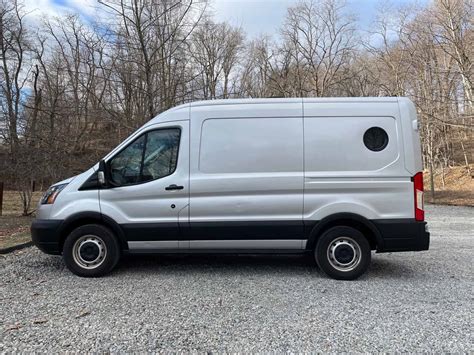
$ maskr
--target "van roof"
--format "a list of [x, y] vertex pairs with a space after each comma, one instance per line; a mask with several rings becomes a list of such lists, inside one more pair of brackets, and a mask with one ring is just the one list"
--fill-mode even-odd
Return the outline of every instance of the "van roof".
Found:
[[159, 121], [162, 122], [171, 120], [175, 120], [175, 114], [179, 111], [187, 109], [191, 107], [205, 107], [230, 105], [257, 104], [264, 104], [299, 103], [303, 102], [306, 103], [396, 103], [401, 99], [405, 100], [405, 98], [397, 97], [317, 97], [310, 98], [257, 98], [235, 99], [229, 99], [207, 100], [192, 102], [179, 105], [163, 112], [148, 122], [149, 125]]
[[204, 100], [190, 103], [191, 107], [222, 105], [228, 105], [243, 104], [276, 103], [315, 102], [388, 102], [397, 102], [399, 97], [320, 97], [322, 98], [314, 97], [309, 98], [257, 98], [235, 99]]
[[310, 103], [315, 102], [361, 102], [365, 103], [370, 102], [390, 102], [392, 103], [397, 102], [400, 97], [310, 97], [306, 98], [255, 98], [233, 99], [222, 99], [204, 100], [181, 104], [167, 111], [172, 111], [190, 106], [193, 107], [211, 106], [222, 105], [248, 104], [271, 103], [285, 103], [306, 102]]

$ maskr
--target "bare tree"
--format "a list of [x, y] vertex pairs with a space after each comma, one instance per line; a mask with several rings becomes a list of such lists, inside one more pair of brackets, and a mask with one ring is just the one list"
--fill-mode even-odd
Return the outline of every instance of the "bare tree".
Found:
[[202, 98], [206, 99], [229, 98], [229, 86], [230, 76], [237, 63], [238, 56], [242, 46], [243, 40], [243, 36], [240, 29], [232, 27], [225, 23], [215, 23], [211, 20], [207, 19], [192, 33], [191, 54], [194, 61], [197, 74], [197, 78], [200, 82], [199, 85], [202, 89]]
[[7, 133], [4, 138], [10, 145], [11, 154], [14, 154], [19, 144], [19, 127], [20, 129], [22, 91], [28, 78], [28, 74], [31, 64], [27, 62], [28, 43], [27, 32], [24, 23], [24, 14], [21, 7], [16, 0], [11, 1], [7, 0], [0, 0], [0, 7], [0, 84], [1, 96], [0, 103], [2, 110], [2, 123], [7, 129]]
[[115, 52], [114, 69], [122, 86], [121, 90], [116, 91], [119, 100], [126, 106], [125, 111], [131, 113], [137, 111], [135, 116], [139, 117], [140, 122], [144, 122], [153, 117], [158, 113], [172, 106], [177, 102], [178, 90], [181, 86], [181, 81], [186, 79], [185, 72], [186, 60], [176, 60], [185, 57], [184, 53], [186, 42], [200, 19], [205, 9], [206, 2], [202, 0], [132, 0], [128, 1], [120, 0], [100, 1], [111, 13], [117, 17], [114, 40]]
[[348, 64], [357, 46], [357, 39], [355, 35], [354, 19], [346, 14], [344, 2], [336, 0], [328, 0], [320, 1], [309, 0], [300, 2], [297, 6], [289, 8], [282, 34], [285, 41], [289, 43], [294, 59], [307, 73], [311, 80], [309, 84], [311, 90], [310, 94], [316, 96], [325, 96], [330, 95], [332, 87], [338, 82], [345, 79], [339, 75], [344, 67]]
[[471, 0], [437, 0], [434, 5], [429, 10], [428, 14], [433, 20], [429, 27], [432, 32], [435, 43], [451, 58], [455, 61], [458, 73], [461, 78], [464, 97], [463, 103], [467, 112], [472, 115], [474, 95], [473, 80], [474, 72], [472, 60], [474, 53], [474, 2]]
[[20, 192], [23, 206], [23, 214], [28, 215], [31, 201], [31, 182], [34, 169], [31, 164], [31, 149], [21, 140], [25, 127], [25, 112], [23, 103], [28, 87], [29, 75], [33, 67], [28, 34], [24, 20], [25, 14], [21, 6], [16, 0], [10, 1], [0, 0], [0, 99], [1, 113], [0, 126], [6, 127], [3, 139], [9, 147], [8, 163], [4, 170], [6, 176]]

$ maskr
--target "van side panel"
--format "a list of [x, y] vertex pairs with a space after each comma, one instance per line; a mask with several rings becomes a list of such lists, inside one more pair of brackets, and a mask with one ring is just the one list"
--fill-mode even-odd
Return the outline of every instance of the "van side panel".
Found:
[[206, 174], [242, 174], [265, 173], [302, 173], [302, 128], [301, 117], [290, 117], [264, 118], [211, 118], [203, 121], [201, 131], [201, 140], [199, 158], [199, 171]]
[[[301, 99], [293, 103], [277, 104], [247, 104], [192, 108], [191, 126], [190, 207], [190, 223], [189, 240], [303, 239], [302, 209], [303, 205], [303, 128]], [[191, 247], [201, 247], [209, 244], [191, 243]]]
[[[397, 102], [367, 102], [362, 105], [346, 102], [313, 102], [309, 99], [304, 99], [304, 138], [305, 160], [304, 219], [310, 221], [318, 221], [332, 214], [342, 212], [358, 214], [368, 219], [388, 219], [413, 218], [413, 188], [410, 175], [405, 168], [404, 161], [405, 156], [400, 118]], [[364, 144], [364, 134], [370, 127], [379, 127], [385, 130], [388, 136], [388, 144], [380, 151], [371, 151]]]
[[[305, 138], [305, 167], [307, 171], [326, 176], [334, 176], [342, 173], [347, 175], [376, 174], [381, 171], [385, 171], [402, 166], [399, 151], [399, 135], [396, 118], [381, 115], [377, 117], [352, 117], [336, 116], [332, 117], [322, 116], [306, 116], [304, 124], [306, 133]], [[366, 130], [372, 127], [380, 127], [388, 133], [389, 139], [387, 147], [382, 152], [374, 152], [366, 148], [363, 141], [363, 137]]]

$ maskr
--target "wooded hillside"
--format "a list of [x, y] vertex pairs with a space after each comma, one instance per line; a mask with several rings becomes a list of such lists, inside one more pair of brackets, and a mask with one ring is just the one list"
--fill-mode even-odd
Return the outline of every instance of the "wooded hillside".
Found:
[[74, 14], [59, 18], [45, 18], [40, 25], [30, 19], [19, 0], [0, 0], [0, 181], [23, 192], [25, 207], [31, 195], [32, 180], [44, 187], [53, 182], [80, 172], [92, 165], [133, 131], [155, 115], [180, 103], [203, 99], [250, 97], [365, 96], [409, 96], [415, 103], [420, 117], [424, 163], [431, 175], [442, 174], [452, 166], [462, 166], [465, 176], [471, 177], [470, 164], [473, 158], [474, 5], [472, 0], [437, 0], [424, 7], [382, 5], [370, 31], [362, 30], [344, 2], [336, 0], [304, 0], [289, 9], [278, 33], [250, 40], [242, 30], [211, 16], [205, 0], [101, 0], [97, 6], [105, 15], [100, 21], [92, 22]]

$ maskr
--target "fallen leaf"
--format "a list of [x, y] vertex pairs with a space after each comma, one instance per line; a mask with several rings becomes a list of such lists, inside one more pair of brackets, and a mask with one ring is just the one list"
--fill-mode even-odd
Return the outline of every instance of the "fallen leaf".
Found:
[[90, 314], [90, 311], [82, 311], [80, 314], [75, 317], [76, 319], [79, 318], [86, 316]]
[[34, 320], [33, 323], [34, 324], [43, 324], [47, 322], [49, 320], [43, 319], [36, 319], [38, 320]]
[[18, 330], [22, 327], [21, 326], [20, 324], [17, 324], [8, 326], [7, 327], [5, 331]]

